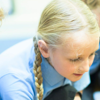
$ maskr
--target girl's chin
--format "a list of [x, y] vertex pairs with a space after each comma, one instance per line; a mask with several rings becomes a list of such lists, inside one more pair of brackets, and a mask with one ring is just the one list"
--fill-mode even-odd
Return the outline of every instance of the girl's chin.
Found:
[[81, 79], [82, 76], [78, 77], [75, 78], [75, 77], [69, 79], [70, 81], [75, 82]]

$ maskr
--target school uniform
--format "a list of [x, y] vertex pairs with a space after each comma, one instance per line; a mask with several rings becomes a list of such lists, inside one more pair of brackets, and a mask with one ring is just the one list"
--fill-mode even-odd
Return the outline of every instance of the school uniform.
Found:
[[[37, 100], [36, 94], [35, 83], [33, 69], [33, 63], [35, 59], [34, 46], [32, 38], [27, 40], [23, 41], [17, 44], [5, 51], [1, 54], [0, 55], [0, 100]], [[79, 81], [73, 82], [72, 82], [69, 80], [60, 75], [47, 61], [42, 55], [41, 58], [42, 56], [41, 71], [42, 69], [43, 82], [44, 92], [43, 99], [47, 97], [53, 90], [59, 87], [69, 84], [73, 86], [78, 91], [80, 91], [87, 87], [90, 83], [90, 81], [89, 72], [86, 72]]]

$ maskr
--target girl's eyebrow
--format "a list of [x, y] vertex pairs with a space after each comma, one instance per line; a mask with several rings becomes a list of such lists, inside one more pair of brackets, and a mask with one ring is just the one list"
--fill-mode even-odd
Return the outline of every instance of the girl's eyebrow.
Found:
[[[76, 59], [77, 58], [82, 58], [84, 56], [82, 55], [77, 55]], [[90, 55], [96, 52], [99, 48], [100, 47], [96, 48], [96, 50], [94, 52], [90, 53]]]
[[99, 48], [99, 46], [94, 50], [95, 51], [91, 53], [91, 54], [96, 52]]
[[95, 52], [99, 49], [99, 45], [96, 50], [93, 52]]

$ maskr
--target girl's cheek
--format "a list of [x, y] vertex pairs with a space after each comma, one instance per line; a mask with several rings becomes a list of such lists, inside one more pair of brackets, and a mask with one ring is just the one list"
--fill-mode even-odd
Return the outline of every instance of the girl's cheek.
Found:
[[71, 66], [72, 70], [77, 70], [80, 65], [79, 63], [73, 62], [72, 63], [72, 68]]

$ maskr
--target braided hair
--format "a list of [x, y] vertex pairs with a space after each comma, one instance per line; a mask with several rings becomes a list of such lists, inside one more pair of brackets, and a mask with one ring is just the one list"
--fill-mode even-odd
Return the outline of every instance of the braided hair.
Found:
[[34, 44], [34, 48], [36, 56], [35, 57], [35, 61], [33, 67], [34, 65], [33, 73], [34, 71], [35, 79], [35, 84], [37, 92], [37, 98], [40, 100], [42, 100], [43, 96], [43, 84], [42, 83], [43, 81], [41, 69], [41, 64], [42, 60], [40, 51], [39, 50], [37, 42], [36, 37], [33, 38]]

